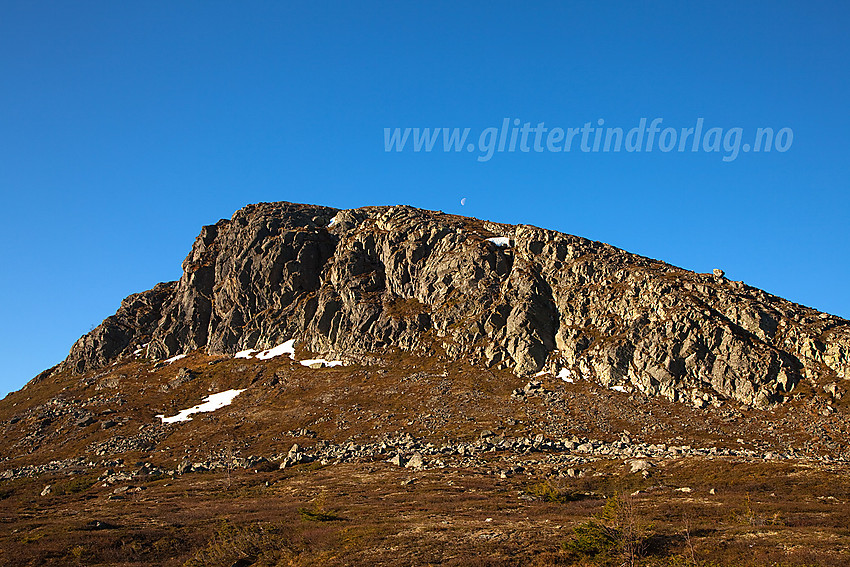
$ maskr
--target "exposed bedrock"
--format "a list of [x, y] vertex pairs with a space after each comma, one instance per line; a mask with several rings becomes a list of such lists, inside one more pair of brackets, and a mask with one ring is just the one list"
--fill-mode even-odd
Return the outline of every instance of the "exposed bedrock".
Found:
[[609, 387], [619, 386], [700, 405], [728, 398], [761, 407], [780, 401], [803, 380], [818, 383], [850, 378], [850, 325], [848, 321], [798, 305], [719, 275], [695, 273], [583, 238], [524, 225], [506, 225], [401, 206], [344, 210], [287, 203], [266, 203], [244, 207], [231, 218], [203, 228], [184, 262], [181, 279], [126, 298], [117, 312], [76, 343], [61, 368], [83, 373], [141, 349], [156, 359], [202, 348], [211, 353], [231, 354], [249, 348], [268, 348], [293, 337], [312, 351], [350, 357], [394, 348], [425, 355], [438, 355], [487, 367], [507, 367], [522, 375], [563, 370]]

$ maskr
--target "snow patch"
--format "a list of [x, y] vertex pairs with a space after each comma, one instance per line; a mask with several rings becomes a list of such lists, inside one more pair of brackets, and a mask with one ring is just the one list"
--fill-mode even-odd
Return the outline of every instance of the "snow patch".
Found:
[[295, 339], [291, 339], [268, 350], [260, 351], [253, 349], [249, 349], [238, 352], [234, 355], [234, 358], [246, 358], [244, 359], [256, 358], [262, 360], [266, 360], [280, 356], [285, 354], [289, 355], [291, 359], [294, 359], [295, 353], [294, 347]]
[[326, 226], [329, 228], [333, 227], [338, 221], [336, 216], [334, 216], [330, 221], [328, 225]]
[[[295, 339], [291, 339], [269, 350], [260, 351], [253, 349], [249, 349], [238, 352], [234, 355], [234, 358], [242, 358], [249, 359], [254, 358], [262, 360], [266, 360], [284, 355], [288, 355], [290, 359], [295, 360]], [[309, 366], [317, 364], [321, 364], [325, 367], [329, 367], [344, 366], [343, 362], [338, 360], [330, 361], [320, 358], [315, 359], [310, 359], [299, 361], [299, 363], [305, 366]]]
[[493, 243], [499, 247], [506, 247], [510, 246], [510, 238], [503, 236], [498, 237], [494, 237], [486, 239], [488, 241]]
[[621, 385], [615, 385], [610, 387], [610, 389], [616, 391], [624, 393], [627, 393], [628, 391], [626, 387]]
[[269, 359], [286, 354], [290, 355], [290, 358], [294, 359], [295, 351], [294, 349], [295, 339], [291, 339], [268, 350], [263, 351], [256, 355], [256, 358], [263, 360]]
[[549, 373], [549, 372], [545, 370], [542, 370], [540, 371], [534, 375], [534, 377], [538, 377], [546, 375], [550, 374]]
[[569, 383], [574, 383], [574, 379], [571, 376], [571, 371], [566, 368], [562, 368], [557, 375], [557, 378], [559, 378], [563, 381]]
[[186, 357], [188, 355], [184, 354], [178, 354], [164, 361], [166, 364], [170, 364], [178, 360], [180, 360]]
[[155, 416], [161, 419], [163, 424], [180, 422], [191, 421], [190, 415], [197, 413], [211, 412], [231, 404], [232, 400], [245, 389], [233, 389], [211, 395], [204, 398], [204, 403], [195, 406], [191, 408], [180, 411], [177, 415], [170, 417], [166, 417], [162, 414]]

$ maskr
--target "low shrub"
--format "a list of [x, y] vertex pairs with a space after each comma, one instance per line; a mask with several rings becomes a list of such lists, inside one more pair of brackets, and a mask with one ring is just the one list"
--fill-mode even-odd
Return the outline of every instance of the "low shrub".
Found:
[[287, 527], [279, 525], [261, 524], [253, 524], [245, 526], [237, 526], [225, 520], [219, 525], [210, 541], [205, 548], [195, 553], [193, 557], [184, 563], [184, 567], [230, 567], [236, 564], [276, 565], [295, 556], [295, 551], [291, 542], [291, 532]]
[[587, 498], [586, 494], [561, 490], [554, 486], [549, 482], [544, 481], [527, 486], [524, 491], [527, 496], [546, 502], [561, 503], [571, 502]]

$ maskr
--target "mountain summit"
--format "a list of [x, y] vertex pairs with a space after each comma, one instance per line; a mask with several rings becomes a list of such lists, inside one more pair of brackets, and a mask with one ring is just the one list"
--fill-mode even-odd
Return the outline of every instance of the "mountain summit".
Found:
[[555, 565], [845, 565], [850, 544], [850, 397], [847, 392], [850, 323], [725, 278], [722, 271], [701, 275], [582, 238], [523, 225], [512, 226], [401, 206], [344, 210], [287, 203], [254, 204], [201, 231], [183, 265], [182, 278], [126, 298], [116, 313], [74, 344], [69, 357], [0, 402], [0, 564], [18, 567], [37, 565], [151, 565], [201, 567], [480, 565], [509, 567]]
[[585, 379], [609, 388], [646, 393], [701, 406], [729, 399], [761, 408], [783, 401], [803, 380], [817, 386], [850, 376], [850, 322], [776, 297], [722, 275], [696, 273], [583, 238], [525, 225], [507, 225], [403, 206], [369, 207], [347, 210], [282, 202], [248, 205], [228, 219], [203, 228], [183, 264], [182, 278], [127, 297], [116, 313], [78, 341], [57, 371], [88, 372], [136, 352], [157, 360], [202, 349], [209, 355], [270, 348], [292, 339], [311, 351], [354, 360], [394, 349], [487, 367], [507, 368], [522, 376], [545, 371], [557, 376]]

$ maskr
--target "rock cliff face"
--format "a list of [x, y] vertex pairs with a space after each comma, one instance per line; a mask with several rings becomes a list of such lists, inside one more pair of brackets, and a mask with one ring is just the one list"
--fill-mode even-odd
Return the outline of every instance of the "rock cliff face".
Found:
[[850, 322], [781, 299], [719, 275], [694, 273], [586, 239], [524, 225], [510, 226], [401, 206], [344, 210], [286, 203], [264, 203], [240, 209], [231, 218], [203, 228], [184, 263], [182, 279], [124, 299], [119, 311], [77, 342], [61, 368], [84, 373], [144, 347], [149, 357], [161, 358], [202, 348], [211, 353], [231, 354], [244, 349], [267, 348], [293, 338], [314, 352], [346, 357], [394, 348], [487, 366], [507, 366], [519, 374], [569, 371], [571, 376], [700, 405], [726, 399], [763, 407], [782, 400], [802, 381], [818, 384], [850, 377]]

